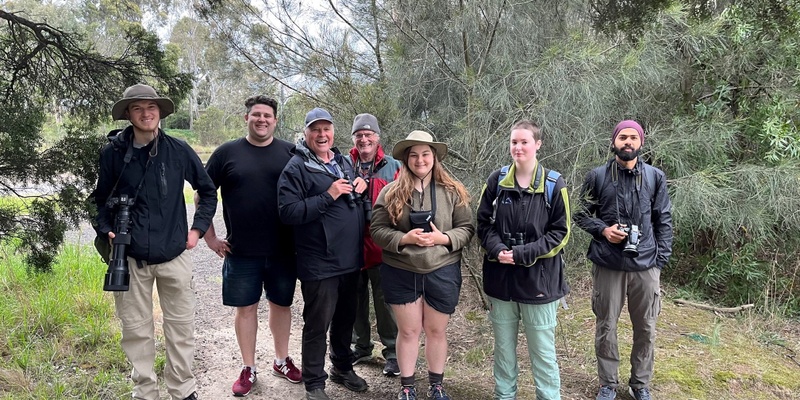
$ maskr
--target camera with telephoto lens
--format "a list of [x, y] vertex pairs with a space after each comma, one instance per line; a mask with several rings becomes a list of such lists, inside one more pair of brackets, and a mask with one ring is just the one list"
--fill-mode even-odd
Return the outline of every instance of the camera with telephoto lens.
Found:
[[630, 227], [618, 224], [618, 229], [628, 234], [626, 243], [623, 248], [623, 254], [630, 258], [634, 258], [639, 255], [638, 248], [639, 241], [640, 237], [640, 233], [639, 229], [637, 225], [630, 225]]
[[124, 194], [117, 197], [111, 197], [106, 204], [108, 208], [117, 208], [114, 229], [115, 236], [112, 241], [112, 254], [108, 264], [108, 269], [105, 277], [103, 291], [128, 291], [130, 278], [129, 269], [127, 258], [127, 248], [131, 241], [129, 230], [130, 222], [130, 208], [133, 204], [133, 199]]
[[521, 231], [514, 234], [513, 239], [511, 233], [503, 233], [503, 242], [507, 249], [511, 249], [514, 245], [524, 245], [524, 235]]

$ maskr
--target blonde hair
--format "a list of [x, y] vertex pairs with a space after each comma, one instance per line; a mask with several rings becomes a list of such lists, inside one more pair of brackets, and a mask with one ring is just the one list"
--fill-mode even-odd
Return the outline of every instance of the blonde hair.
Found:
[[[385, 197], [386, 208], [389, 214], [392, 224], [396, 225], [402, 214], [404, 205], [411, 206], [411, 201], [415, 183], [414, 180], [415, 176], [408, 166], [408, 158], [410, 151], [410, 147], [405, 150], [402, 159], [402, 167], [399, 175], [392, 186], [388, 190]], [[441, 185], [450, 193], [458, 197], [458, 201], [455, 206], [467, 206], [469, 202], [469, 195], [464, 185], [457, 180], [451, 177], [444, 167], [440, 163], [437, 155], [432, 168], [432, 180]], [[431, 146], [429, 146], [435, 154], [436, 150]]]

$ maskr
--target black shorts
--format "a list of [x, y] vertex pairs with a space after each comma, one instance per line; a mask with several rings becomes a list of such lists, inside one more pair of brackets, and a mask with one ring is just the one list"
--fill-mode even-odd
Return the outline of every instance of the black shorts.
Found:
[[223, 304], [228, 306], [241, 307], [248, 306], [256, 303], [260, 300], [262, 293], [266, 292], [266, 298], [277, 305], [287, 307], [291, 305], [293, 301], [297, 277], [295, 262], [293, 258], [243, 257], [238, 257], [228, 254], [223, 263], [222, 275], [223, 281], [222, 288]]
[[381, 285], [386, 303], [392, 305], [398, 305], [414, 303], [421, 295], [427, 304], [437, 311], [448, 315], [454, 313], [455, 308], [458, 303], [462, 281], [460, 261], [445, 266], [426, 274], [420, 274], [393, 267], [384, 263], [380, 265]]

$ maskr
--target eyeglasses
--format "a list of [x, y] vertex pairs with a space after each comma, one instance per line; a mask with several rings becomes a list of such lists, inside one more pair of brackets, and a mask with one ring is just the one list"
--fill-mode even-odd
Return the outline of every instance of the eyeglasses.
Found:
[[373, 134], [375, 133], [368, 132], [366, 133], [361, 133], [353, 134], [353, 137], [358, 140], [363, 138], [368, 139], [370, 139], [377, 135]]

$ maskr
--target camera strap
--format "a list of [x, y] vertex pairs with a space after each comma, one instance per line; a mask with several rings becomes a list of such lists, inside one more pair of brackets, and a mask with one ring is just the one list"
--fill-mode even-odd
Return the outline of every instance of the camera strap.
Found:
[[[429, 184], [429, 188], [431, 195], [430, 204], [431, 202], [431, 209], [430, 207], [432, 221], [435, 217], [436, 209], [436, 199], [435, 180], [431, 179]], [[420, 211], [424, 211], [424, 192], [425, 188], [423, 186], [420, 195]], [[413, 212], [413, 206], [412, 209]]]

